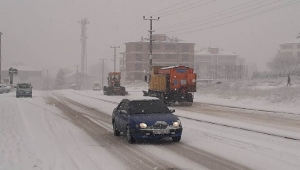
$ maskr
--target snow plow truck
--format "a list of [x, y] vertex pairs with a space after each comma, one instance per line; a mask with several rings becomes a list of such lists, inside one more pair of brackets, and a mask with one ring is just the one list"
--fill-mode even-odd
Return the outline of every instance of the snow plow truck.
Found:
[[165, 104], [170, 105], [177, 102], [181, 105], [187, 106], [191, 106], [193, 102], [194, 96], [194, 92], [196, 92], [196, 75], [193, 68], [191, 68], [184, 66], [177, 66], [167, 67], [157, 66], [153, 66], [149, 79], [146, 75], [145, 77], [145, 81], [148, 82], [148, 91], [143, 91], [144, 96], [149, 96], [156, 97], [162, 100]]
[[123, 96], [128, 94], [128, 92], [126, 91], [124, 86], [121, 86], [120, 82], [121, 78], [121, 72], [110, 72], [109, 74], [108, 72], [108, 76], [107, 78], [108, 82], [108, 86], [104, 86], [103, 91], [104, 95], [121, 95]]

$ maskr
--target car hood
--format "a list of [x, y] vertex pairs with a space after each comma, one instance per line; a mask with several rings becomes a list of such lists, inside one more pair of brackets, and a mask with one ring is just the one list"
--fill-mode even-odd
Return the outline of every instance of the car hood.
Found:
[[27, 91], [25, 92], [29, 91], [33, 91], [32, 90], [31, 88], [21, 88], [23, 89], [20, 88], [16, 91]]
[[178, 117], [170, 113], [163, 113], [159, 114], [155, 113], [156, 114], [138, 114], [130, 115], [130, 118], [137, 123], [139, 123], [143, 122], [147, 124], [148, 125], [152, 125], [158, 121], [164, 121], [169, 124], [172, 124], [173, 122], [178, 120]]

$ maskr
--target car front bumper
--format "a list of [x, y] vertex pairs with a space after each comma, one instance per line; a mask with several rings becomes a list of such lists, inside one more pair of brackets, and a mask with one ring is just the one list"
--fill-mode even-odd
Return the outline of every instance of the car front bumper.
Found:
[[165, 130], [167, 129], [140, 129], [132, 130], [131, 133], [132, 136], [137, 139], [159, 139], [169, 137], [180, 137], [182, 134], [183, 129], [181, 128], [171, 128], [173, 129], [168, 129], [166, 133]]
[[32, 93], [16, 93], [17, 96], [32, 96]]

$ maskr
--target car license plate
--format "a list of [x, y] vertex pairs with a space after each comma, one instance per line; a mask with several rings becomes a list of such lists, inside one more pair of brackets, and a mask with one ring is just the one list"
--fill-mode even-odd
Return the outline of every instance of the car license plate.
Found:
[[169, 134], [169, 129], [162, 129], [158, 130], [155, 130], [154, 129], [153, 134]]

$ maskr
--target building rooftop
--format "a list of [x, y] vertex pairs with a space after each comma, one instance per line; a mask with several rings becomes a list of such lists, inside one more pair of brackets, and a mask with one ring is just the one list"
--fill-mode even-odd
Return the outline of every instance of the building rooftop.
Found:
[[296, 39], [291, 40], [283, 43], [281, 44], [300, 44], [300, 33], [299, 33], [296, 38]]
[[[154, 34], [152, 40], [153, 38], [153, 43], [166, 43], [187, 44], [196, 44], [194, 43], [187, 43], [181, 42], [184, 40], [181, 40], [176, 37], [170, 37], [165, 34]], [[132, 43], [149, 43], [149, 38], [147, 38], [141, 37], [141, 40], [140, 41], [130, 42], [125, 43], [125, 44]]]
[[[193, 54], [198, 55], [214, 55], [214, 56], [218, 55], [222, 56], [222, 55], [226, 56], [224, 55], [228, 56], [229, 55], [233, 56], [237, 56], [239, 55], [233, 52], [225, 51], [225, 50], [214, 47], [212, 48], [211, 46], [210, 48], [199, 50], [195, 50], [195, 53]], [[211, 49], [215, 49], [217, 51], [212, 51]]]

